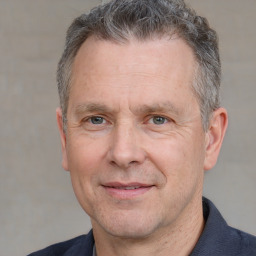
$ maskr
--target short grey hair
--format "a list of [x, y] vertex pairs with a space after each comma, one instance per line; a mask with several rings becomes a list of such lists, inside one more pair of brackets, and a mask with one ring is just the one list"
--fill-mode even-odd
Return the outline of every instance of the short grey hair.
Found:
[[196, 69], [194, 81], [192, 85], [193, 92], [197, 98], [200, 108], [203, 127], [205, 131], [208, 129], [209, 121], [212, 112], [220, 106], [219, 93], [221, 74], [221, 69], [218, 46], [218, 38], [216, 32], [210, 27], [206, 18], [197, 15], [195, 11], [188, 7], [183, 0], [113, 0], [95, 8], [88, 14], [83, 14], [74, 20], [67, 32], [65, 48], [58, 65], [57, 74], [57, 79], [58, 89], [63, 117], [64, 128], [65, 130], [70, 87], [71, 85], [72, 67], [75, 57], [79, 49], [88, 37], [93, 36], [101, 40], [109, 40], [118, 43], [125, 43], [134, 38], [141, 41], [149, 40], [154, 37], [171, 36], [175, 34], [181, 38], [190, 46], [193, 51], [198, 64]]

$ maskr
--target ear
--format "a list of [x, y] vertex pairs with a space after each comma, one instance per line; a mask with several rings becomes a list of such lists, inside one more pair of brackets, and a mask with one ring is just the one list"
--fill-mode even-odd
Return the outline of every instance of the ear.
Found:
[[217, 161], [220, 150], [228, 124], [228, 118], [227, 111], [223, 108], [219, 108], [213, 112], [211, 119], [209, 123], [209, 127], [207, 132], [206, 135], [206, 154], [204, 164], [204, 170], [208, 170], [212, 168], [213, 168]]
[[61, 108], [57, 108], [56, 111], [56, 117], [59, 131], [61, 140], [62, 158], [62, 166], [67, 172], [68, 170], [67, 151], [66, 142], [66, 135], [64, 131], [63, 123], [62, 112]]

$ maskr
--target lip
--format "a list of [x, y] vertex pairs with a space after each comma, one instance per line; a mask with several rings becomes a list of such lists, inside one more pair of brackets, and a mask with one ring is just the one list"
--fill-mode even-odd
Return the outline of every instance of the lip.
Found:
[[127, 183], [113, 182], [109, 182], [111, 183], [106, 183], [103, 185], [102, 186], [109, 195], [118, 199], [130, 199], [141, 196], [150, 190], [155, 186], [151, 184], [146, 184], [135, 182]]

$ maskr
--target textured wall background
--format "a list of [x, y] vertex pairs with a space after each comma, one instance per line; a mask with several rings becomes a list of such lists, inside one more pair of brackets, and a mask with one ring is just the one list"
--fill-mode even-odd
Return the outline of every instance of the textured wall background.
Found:
[[[80, 208], [73, 194], [68, 174], [61, 169], [60, 143], [55, 120], [55, 109], [58, 104], [55, 76], [56, 65], [63, 48], [65, 32], [68, 26], [75, 17], [101, 2], [100, 0], [0, 0], [0, 124], [0, 225], [1, 229], [0, 242], [0, 255], [24, 255], [52, 243], [64, 240], [86, 232], [90, 227], [89, 219]], [[256, 83], [256, 34], [255, 30], [256, 20], [256, 0], [188, 0], [199, 13], [208, 17], [212, 25], [219, 32], [223, 69], [222, 97], [224, 106], [229, 110], [230, 124], [217, 167], [206, 174], [205, 195], [214, 201], [230, 224], [256, 235], [256, 131]]]

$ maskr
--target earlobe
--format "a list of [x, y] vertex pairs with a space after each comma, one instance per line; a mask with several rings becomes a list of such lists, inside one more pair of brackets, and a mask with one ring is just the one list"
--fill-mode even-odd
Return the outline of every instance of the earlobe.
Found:
[[66, 136], [65, 132], [63, 128], [62, 112], [61, 108], [57, 108], [56, 111], [56, 115], [57, 123], [60, 135], [61, 140], [62, 158], [62, 167], [66, 170], [68, 171], [67, 151], [66, 148]]
[[206, 135], [206, 152], [204, 164], [204, 170], [208, 170], [212, 168], [213, 168], [217, 161], [220, 150], [228, 124], [228, 118], [227, 111], [223, 108], [219, 108], [213, 112], [212, 116], [209, 123], [209, 128]]

